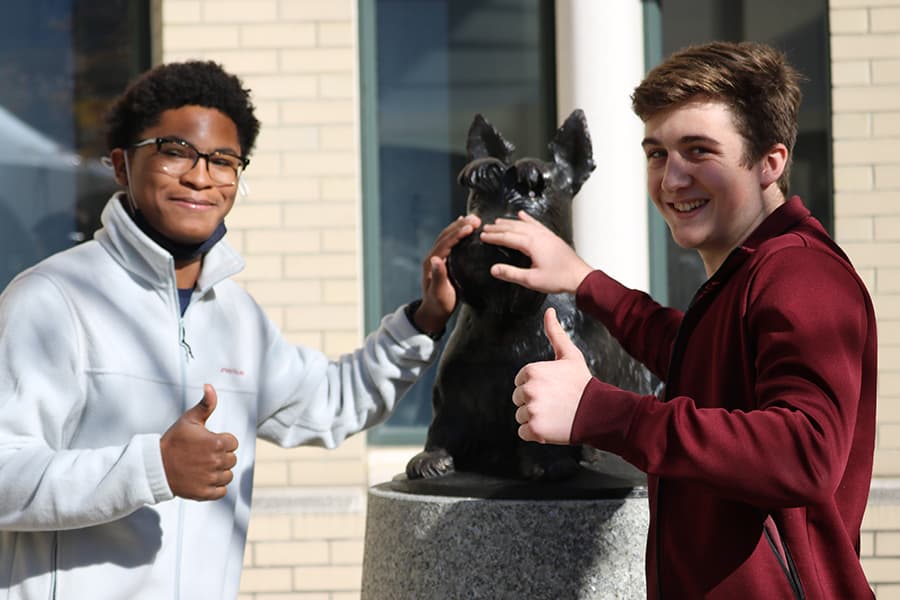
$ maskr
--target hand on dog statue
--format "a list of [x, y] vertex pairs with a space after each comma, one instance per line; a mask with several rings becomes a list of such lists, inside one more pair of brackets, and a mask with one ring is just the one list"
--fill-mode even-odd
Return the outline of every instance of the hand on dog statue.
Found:
[[422, 332], [435, 333], [442, 331], [456, 307], [457, 301], [457, 294], [449, 278], [446, 263], [451, 250], [460, 240], [472, 234], [481, 224], [481, 220], [473, 214], [459, 217], [438, 235], [433, 247], [423, 261], [422, 274], [422, 287], [423, 293], [422, 302], [413, 317], [415, 324]]
[[494, 264], [491, 268], [491, 274], [498, 279], [517, 284], [544, 293], [575, 293], [579, 285], [593, 269], [576, 254], [572, 247], [544, 225], [527, 213], [521, 210], [518, 214], [519, 220], [504, 218], [497, 219], [493, 224], [485, 224], [481, 237], [482, 241], [516, 250], [531, 258], [531, 267], [524, 268], [502, 263]]

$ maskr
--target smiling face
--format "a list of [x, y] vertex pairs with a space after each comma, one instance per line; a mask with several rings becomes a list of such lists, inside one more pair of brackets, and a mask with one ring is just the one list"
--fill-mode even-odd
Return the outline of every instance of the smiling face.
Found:
[[[167, 237], [181, 243], [190, 244], [200, 243], [209, 238], [233, 206], [237, 190], [237, 183], [221, 185], [210, 177], [205, 158], [201, 158], [191, 170], [178, 177], [172, 176], [161, 169], [156, 144], [127, 150], [127, 170], [125, 150], [114, 149], [110, 156], [114, 164], [117, 181], [128, 189], [134, 203], [152, 227]], [[180, 139], [190, 143], [201, 153], [224, 152], [241, 155], [237, 126], [228, 116], [218, 110], [204, 107], [190, 105], [162, 112], [158, 123], [141, 132], [140, 139], [163, 137]]]
[[777, 144], [759, 161], [748, 166], [745, 162], [745, 141], [736, 128], [729, 108], [721, 102], [696, 100], [651, 116], [645, 123], [645, 137], [642, 144], [647, 158], [648, 189], [650, 197], [665, 220], [676, 243], [680, 246], [698, 250], [709, 276], [717, 269], [731, 251], [745, 240], [760, 223], [785, 200], [776, 183], [784, 167], [788, 152], [782, 144]]

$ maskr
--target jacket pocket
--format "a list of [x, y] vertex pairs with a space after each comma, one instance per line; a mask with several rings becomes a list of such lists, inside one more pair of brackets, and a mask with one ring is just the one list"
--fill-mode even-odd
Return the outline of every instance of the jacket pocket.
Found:
[[772, 517], [769, 515], [764, 523], [764, 529], [767, 540], [791, 588], [794, 597], [798, 600], [805, 600], [806, 597], [795, 565], [787, 545], [784, 541]]

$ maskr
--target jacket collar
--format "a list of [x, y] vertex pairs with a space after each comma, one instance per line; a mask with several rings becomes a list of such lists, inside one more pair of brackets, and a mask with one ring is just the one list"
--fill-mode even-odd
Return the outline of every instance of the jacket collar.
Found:
[[778, 236], [795, 227], [802, 221], [810, 217], [811, 213], [803, 204], [799, 196], [793, 196], [773, 211], [747, 238], [740, 247], [746, 250], [754, 251], [765, 241]]
[[731, 252], [712, 276], [703, 283], [694, 295], [690, 305], [692, 307], [699, 301], [705, 298], [709, 298], [711, 293], [718, 289], [746, 260], [756, 252], [759, 247], [767, 241], [784, 233], [806, 220], [810, 220], [811, 214], [803, 204], [799, 196], [793, 196], [774, 210], [748, 237], [745, 241]]
[[[94, 239], [125, 269], [155, 287], [175, 287], [174, 261], [171, 255], [154, 242], [141, 231], [127, 212], [122, 201], [124, 194], [120, 191], [111, 197], [102, 212], [101, 217], [102, 228], [94, 234]], [[245, 262], [223, 238], [204, 255], [200, 276], [197, 283], [197, 289], [203, 294], [216, 284], [241, 271]]]
[[796, 227], [802, 222], [811, 220], [811, 213], [803, 204], [799, 196], [793, 196], [774, 210], [748, 237], [744, 242], [733, 250], [719, 268], [708, 281], [721, 281], [733, 272], [746, 258], [755, 253], [762, 244], [769, 240], [779, 236]]

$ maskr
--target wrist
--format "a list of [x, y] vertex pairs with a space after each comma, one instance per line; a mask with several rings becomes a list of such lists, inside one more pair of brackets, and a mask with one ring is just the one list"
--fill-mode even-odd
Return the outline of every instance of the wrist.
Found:
[[570, 292], [575, 294], [583, 282], [594, 269], [585, 263], [583, 263], [573, 274], [573, 278], [572, 283], [574, 284]]
[[410, 303], [405, 308], [405, 313], [409, 321], [418, 332], [426, 335], [435, 340], [439, 339], [443, 336], [447, 319], [432, 314], [427, 307], [423, 308], [423, 303], [422, 299], [417, 299]]

